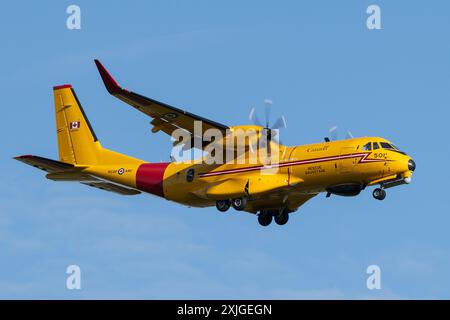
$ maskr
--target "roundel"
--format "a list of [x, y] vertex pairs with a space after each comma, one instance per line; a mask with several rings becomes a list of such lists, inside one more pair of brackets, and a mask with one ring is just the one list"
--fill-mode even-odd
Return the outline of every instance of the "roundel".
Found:
[[118, 174], [121, 175], [124, 173], [124, 169], [123, 168], [119, 168], [121, 169], [118, 169]]

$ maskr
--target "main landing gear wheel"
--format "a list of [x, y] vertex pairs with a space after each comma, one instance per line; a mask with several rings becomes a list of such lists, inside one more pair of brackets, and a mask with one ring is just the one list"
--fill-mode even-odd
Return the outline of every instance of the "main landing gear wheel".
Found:
[[287, 210], [282, 210], [274, 216], [275, 220], [275, 222], [279, 225], [284, 225], [288, 222], [289, 218], [289, 214]]
[[231, 200], [231, 204], [235, 210], [240, 211], [244, 210], [247, 204], [247, 199], [244, 197], [240, 198], [236, 198]]
[[230, 200], [217, 200], [216, 203], [216, 207], [220, 212], [224, 212], [228, 210], [230, 208], [231, 204]]
[[273, 218], [272, 214], [266, 211], [261, 211], [258, 215], [258, 221], [261, 226], [267, 226], [271, 224]]
[[386, 191], [385, 190], [380, 188], [375, 188], [377, 189], [374, 189], [373, 193], [373, 197], [378, 200], [382, 200], [385, 199], [386, 195]]

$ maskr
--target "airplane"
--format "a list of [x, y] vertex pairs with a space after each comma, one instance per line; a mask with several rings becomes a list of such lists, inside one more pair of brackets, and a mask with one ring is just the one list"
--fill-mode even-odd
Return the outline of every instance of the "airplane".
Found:
[[[373, 191], [373, 198], [383, 200], [386, 196], [386, 189], [410, 183], [416, 164], [412, 158], [389, 141], [380, 137], [363, 137], [332, 141], [327, 136], [322, 143], [293, 146], [285, 146], [275, 139], [276, 131], [265, 124], [231, 127], [202, 117], [122, 88], [96, 58], [95, 64], [108, 92], [151, 118], [152, 133], [161, 131], [170, 135], [177, 129], [189, 134], [189, 142], [201, 140], [204, 133], [210, 130], [223, 134], [223, 138], [215, 140], [215, 145], [232, 154], [231, 160], [208, 164], [204, 156], [187, 161], [149, 162], [103, 148], [84, 111], [72, 86], [68, 84], [53, 87], [59, 161], [32, 155], [24, 155], [13, 158], [47, 172], [46, 178], [56, 181], [74, 181], [93, 187], [123, 195], [136, 195], [142, 192], [152, 194], [189, 207], [215, 207], [222, 213], [232, 207], [236, 210], [255, 214], [260, 225], [267, 226], [274, 220], [279, 225], [287, 224], [290, 215], [309, 200], [321, 193], [341, 196], [356, 196], [368, 186], [378, 186]], [[248, 160], [253, 150], [249, 139], [243, 142], [243, 152], [236, 156], [236, 146], [228, 147], [225, 143], [241, 130], [252, 131], [257, 141], [265, 141], [259, 145], [270, 158], [275, 155], [275, 161], [234, 161], [238, 158]], [[185, 141], [175, 141], [174, 144], [188, 150], [193, 147]], [[200, 149], [206, 151], [211, 141], [200, 141]], [[200, 132], [196, 126], [197, 122], [201, 124]]]

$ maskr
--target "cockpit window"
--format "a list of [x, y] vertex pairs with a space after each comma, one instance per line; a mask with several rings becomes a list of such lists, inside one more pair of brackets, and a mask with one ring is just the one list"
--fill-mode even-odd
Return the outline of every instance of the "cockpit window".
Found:
[[406, 153], [402, 151], [397, 147], [394, 145], [390, 143], [384, 142], [380, 142], [382, 148], [389, 150], [392, 150], [399, 153], [407, 155], [406, 154]]
[[390, 144], [386, 142], [381, 142], [381, 147], [385, 149], [397, 150], [395, 149], [397, 148], [395, 148]]
[[373, 150], [379, 149], [379, 145], [378, 142], [373, 142]]
[[372, 150], [371, 146], [371, 142], [368, 143], [363, 146], [362, 146], [361, 150], [365, 151], [369, 151]]

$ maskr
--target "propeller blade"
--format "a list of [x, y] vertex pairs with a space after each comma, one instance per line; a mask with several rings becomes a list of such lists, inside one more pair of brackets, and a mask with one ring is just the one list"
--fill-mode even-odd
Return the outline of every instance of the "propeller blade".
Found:
[[338, 127], [336, 126], [334, 126], [330, 128], [329, 131], [331, 138], [332, 142], [333, 141], [337, 140], [337, 129]]
[[270, 119], [271, 107], [273, 103], [272, 100], [268, 99], [266, 99], [264, 100], [265, 106], [265, 115], [266, 125], [267, 129], [269, 127]]
[[347, 133], [347, 138], [353, 139], [354, 137], [351, 131], [348, 130]]
[[271, 150], [271, 143], [273, 138], [273, 134], [272, 129], [268, 128], [266, 129], [267, 133], [267, 153], [270, 158]]
[[258, 126], [263, 126], [258, 117], [257, 116], [255, 111], [256, 111], [254, 107], [251, 110], [250, 114], [249, 115], [249, 120], [253, 122], [253, 124], [257, 125]]
[[259, 139], [258, 140], [258, 144], [260, 148], [266, 148], [268, 144], [270, 138], [269, 135], [270, 135], [269, 131], [270, 129], [265, 128], [261, 131], [261, 135]]
[[253, 145], [252, 143], [249, 143], [249, 149], [252, 154], [254, 154], [254, 150]]
[[274, 129], [287, 128], [287, 124], [286, 120], [284, 116], [282, 116], [278, 118], [272, 126], [271, 129]]
[[281, 143], [280, 140], [280, 130], [278, 129], [271, 129], [271, 141], [275, 142], [275, 143], [279, 144]]

